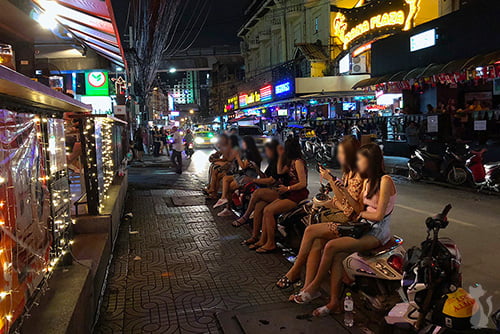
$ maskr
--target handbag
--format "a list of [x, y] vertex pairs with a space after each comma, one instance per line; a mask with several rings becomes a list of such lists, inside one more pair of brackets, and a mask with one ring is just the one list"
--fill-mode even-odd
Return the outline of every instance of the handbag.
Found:
[[340, 237], [349, 237], [353, 238], [358, 239], [367, 233], [372, 229], [372, 224], [366, 220], [359, 220], [361, 221], [351, 222], [344, 224], [338, 225], [337, 228]]

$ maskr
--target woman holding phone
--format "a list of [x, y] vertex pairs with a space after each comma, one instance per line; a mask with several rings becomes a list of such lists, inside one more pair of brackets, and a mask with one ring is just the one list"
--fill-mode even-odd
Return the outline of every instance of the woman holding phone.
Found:
[[340, 297], [343, 273], [343, 261], [350, 254], [376, 248], [388, 242], [391, 238], [390, 225], [391, 215], [394, 209], [397, 196], [397, 192], [394, 182], [390, 176], [385, 174], [383, 154], [379, 146], [375, 144], [364, 145], [359, 151], [357, 163], [359, 173], [365, 178], [362, 194], [358, 202], [352, 202], [352, 206], [357, 210], [361, 210], [357, 219], [364, 219], [370, 222], [372, 226], [370, 231], [358, 239], [350, 237], [342, 237], [328, 241], [324, 248], [319, 268], [314, 278], [294, 299], [296, 303], [307, 303], [321, 295], [319, 291], [321, 283], [331, 271], [330, 284], [330, 302], [326, 305], [316, 309], [313, 313], [314, 316], [323, 316], [340, 311]]
[[308, 226], [305, 231], [296, 261], [292, 267], [276, 284], [281, 289], [287, 288], [300, 279], [302, 268], [306, 264], [305, 287], [309, 284], [315, 276], [319, 265], [323, 248], [327, 241], [340, 237], [336, 228], [340, 224], [355, 220], [361, 209], [352, 207], [351, 202], [358, 202], [361, 196], [363, 181], [357, 170], [356, 164], [357, 156], [357, 152], [360, 146], [359, 142], [354, 136], [347, 136], [343, 138], [338, 147], [337, 159], [341, 167], [343, 174], [341, 179], [333, 177], [329, 170], [320, 167], [320, 172], [322, 177], [329, 182], [334, 193], [332, 214], [327, 217], [328, 221]]

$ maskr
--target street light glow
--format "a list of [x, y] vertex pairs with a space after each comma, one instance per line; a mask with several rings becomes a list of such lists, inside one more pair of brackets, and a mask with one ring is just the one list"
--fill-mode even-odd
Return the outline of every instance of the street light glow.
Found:
[[58, 23], [57, 24], [56, 18], [55, 16], [50, 14], [46, 12], [44, 12], [40, 14], [37, 20], [40, 25], [45, 29], [50, 30], [52, 30], [56, 28]]
[[170, 73], [174, 73], [178, 70], [175, 68], [170, 68], [169, 71]]

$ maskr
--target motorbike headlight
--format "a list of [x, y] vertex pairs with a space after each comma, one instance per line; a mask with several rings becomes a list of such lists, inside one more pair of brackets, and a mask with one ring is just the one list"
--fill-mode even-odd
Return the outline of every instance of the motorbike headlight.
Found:
[[204, 139], [200, 137], [196, 137], [195, 139], [195, 143], [198, 144], [202, 144], [204, 143]]
[[217, 138], [214, 137], [210, 139], [210, 142], [213, 144], [217, 143]]

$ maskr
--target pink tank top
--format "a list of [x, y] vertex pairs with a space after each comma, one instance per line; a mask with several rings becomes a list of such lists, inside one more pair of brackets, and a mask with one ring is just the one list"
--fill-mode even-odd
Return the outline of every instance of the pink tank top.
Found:
[[[368, 189], [366, 189], [363, 195], [363, 203], [367, 206], [366, 211], [371, 212], [376, 212], [378, 206], [379, 196], [379, 192], [372, 196], [372, 198], [367, 198], [368, 193]], [[389, 200], [386, 211], [384, 214], [385, 215], [391, 214], [394, 209], [395, 204], [397, 197], [397, 192], [395, 192], [395, 194], [390, 197]]]

